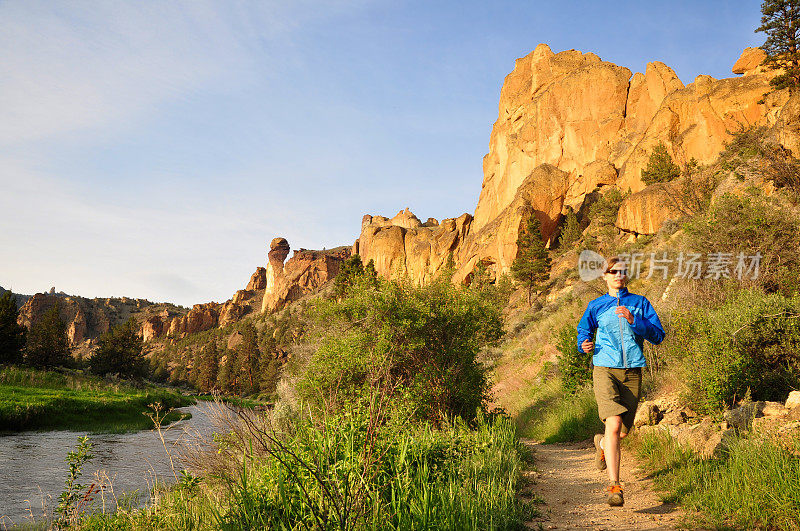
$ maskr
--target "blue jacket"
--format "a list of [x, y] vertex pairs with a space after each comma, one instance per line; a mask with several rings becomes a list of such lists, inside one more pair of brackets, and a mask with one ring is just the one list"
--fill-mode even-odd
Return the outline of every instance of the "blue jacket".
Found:
[[619, 290], [619, 302], [629, 310], [635, 319], [631, 326], [626, 319], [616, 314], [617, 298], [606, 294], [591, 301], [583, 315], [577, 328], [577, 340], [578, 348], [582, 353], [581, 344], [586, 339], [591, 341], [596, 333], [593, 361], [594, 366], [617, 368], [633, 368], [647, 366], [643, 352], [643, 342], [645, 338], [653, 344], [658, 344], [663, 340], [665, 333], [656, 313], [648, 300], [643, 296], [630, 293], [625, 287]]

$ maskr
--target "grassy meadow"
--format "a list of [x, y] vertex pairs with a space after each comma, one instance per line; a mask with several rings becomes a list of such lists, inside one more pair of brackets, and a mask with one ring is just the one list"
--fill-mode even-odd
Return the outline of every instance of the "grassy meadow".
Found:
[[[66, 429], [95, 432], [128, 432], [152, 427], [152, 422], [147, 415], [150, 404], [159, 403], [165, 408], [179, 407], [191, 404], [193, 400], [173, 391], [152, 386], [134, 387], [129, 384], [120, 382], [108, 382], [103, 379], [74, 372], [57, 372], [7, 366], [0, 370], [0, 430], [5, 431]], [[171, 412], [163, 422], [171, 422], [180, 418], [180, 413]]]

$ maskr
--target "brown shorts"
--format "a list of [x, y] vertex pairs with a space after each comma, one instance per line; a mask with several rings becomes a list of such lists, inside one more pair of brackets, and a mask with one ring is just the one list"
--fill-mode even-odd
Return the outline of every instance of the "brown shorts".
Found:
[[640, 396], [642, 373], [641, 368], [632, 368], [628, 369], [600, 367], [595, 366], [593, 372], [594, 392], [598, 407], [599, 416], [603, 421], [612, 416], [622, 416], [622, 432], [627, 433], [632, 428]]

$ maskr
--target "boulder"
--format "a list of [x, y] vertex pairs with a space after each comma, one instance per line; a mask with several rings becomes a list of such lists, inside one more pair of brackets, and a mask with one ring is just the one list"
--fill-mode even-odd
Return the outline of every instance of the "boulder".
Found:
[[673, 426], [672, 432], [677, 442], [682, 445], [690, 449], [699, 456], [706, 459], [715, 457], [719, 457], [735, 437], [735, 430], [731, 428], [723, 429], [713, 423], [710, 419], [706, 418], [702, 422], [693, 425], [687, 424], [683, 424], [679, 426]]
[[751, 47], [746, 47], [732, 68], [732, 72], [739, 75], [743, 74], [746, 76], [765, 71], [766, 68], [761, 65], [766, 57], [766, 53], [759, 48]]
[[661, 421], [662, 424], [667, 425], [678, 425], [687, 422], [689, 417], [684, 411], [680, 410], [674, 410], [666, 413]]
[[791, 391], [789, 394], [787, 399], [785, 403], [785, 407], [792, 410], [800, 406], [800, 391]]
[[635, 416], [634, 423], [634, 427], [651, 426], [658, 424], [662, 416], [658, 406], [652, 402], [647, 401], [641, 403], [638, 408]]
[[789, 410], [785, 405], [778, 402], [769, 401], [765, 402], [765, 403], [761, 413], [765, 417], [783, 417], [788, 414]]
[[749, 430], [755, 418], [763, 416], [763, 412], [766, 402], [760, 401], [755, 402], [748, 402], [744, 403], [737, 408], [725, 411], [723, 415], [724, 420], [728, 422], [732, 427], [741, 432]]
[[734, 429], [719, 429], [710, 434], [708, 438], [703, 445], [699, 453], [700, 456], [706, 459], [721, 457], [729, 447], [732, 441], [734, 441], [736, 437], [736, 433]]

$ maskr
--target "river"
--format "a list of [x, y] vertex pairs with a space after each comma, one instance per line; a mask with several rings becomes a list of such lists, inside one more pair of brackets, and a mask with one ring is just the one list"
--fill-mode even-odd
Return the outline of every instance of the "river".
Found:
[[[63, 431], [34, 432], [30, 431], [0, 436], [0, 529], [24, 523], [50, 515], [58, 504], [58, 498], [64, 487], [68, 469], [65, 459], [69, 451], [75, 449], [78, 437], [87, 432]], [[118, 500], [124, 492], [133, 496], [135, 504], [141, 504], [149, 500], [149, 492], [155, 481], [174, 484], [175, 478], [169, 457], [155, 429], [123, 434], [90, 434], [95, 457], [85, 465], [79, 483], [88, 485], [95, 482], [96, 474], [107, 474], [114, 492], [105, 488], [106, 511], [114, 511], [114, 495]], [[167, 449], [173, 456], [175, 474], [179, 477], [182, 466], [178, 455], [180, 446], [187, 442], [196, 441], [198, 436], [208, 439], [213, 431], [209, 404], [201, 402], [196, 405], [178, 409], [192, 414], [191, 419], [177, 422], [162, 430]], [[102, 497], [97, 495], [94, 508], [102, 510]]]

